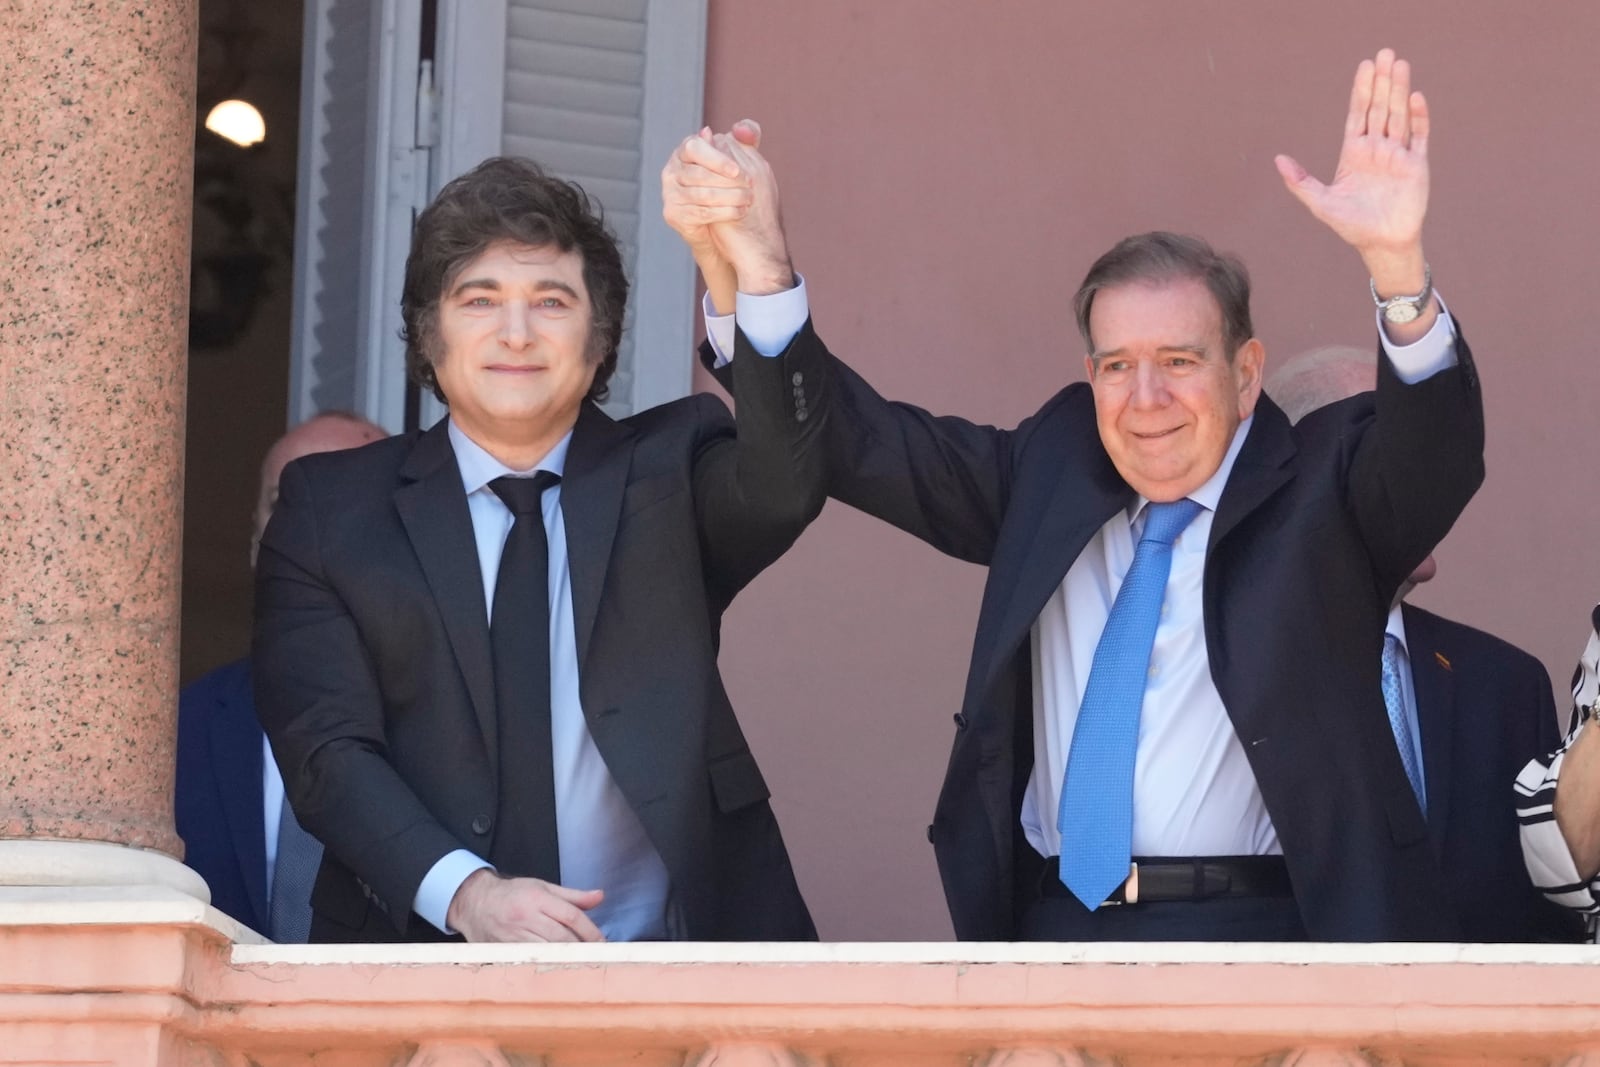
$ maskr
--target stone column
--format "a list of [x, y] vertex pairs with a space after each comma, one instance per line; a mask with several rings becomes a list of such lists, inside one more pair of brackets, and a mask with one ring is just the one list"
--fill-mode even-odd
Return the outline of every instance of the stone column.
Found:
[[187, 318], [196, 48], [196, 0], [3, 0], [7, 61], [0, 79], [0, 516], [0, 885], [163, 883], [204, 897], [203, 883], [171, 858], [182, 852], [172, 821]]

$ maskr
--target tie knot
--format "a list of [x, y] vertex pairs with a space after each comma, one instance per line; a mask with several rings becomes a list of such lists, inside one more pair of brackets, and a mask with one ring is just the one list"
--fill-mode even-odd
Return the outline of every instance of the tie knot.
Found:
[[1146, 509], [1145, 527], [1140, 542], [1152, 541], [1170, 545], [1194, 519], [1203, 506], [1187, 497], [1178, 501], [1149, 504]]
[[516, 517], [540, 514], [542, 492], [560, 482], [560, 476], [550, 471], [541, 470], [529, 477], [502, 476], [491, 481], [489, 487]]

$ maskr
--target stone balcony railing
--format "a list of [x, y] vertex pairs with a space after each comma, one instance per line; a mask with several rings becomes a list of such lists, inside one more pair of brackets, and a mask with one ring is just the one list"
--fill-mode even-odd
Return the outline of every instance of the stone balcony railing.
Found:
[[191, 1067], [538, 1065], [545, 1067], [1034, 1067], [1096, 1063], [1276, 1064], [1391, 1063], [1600, 1064], [1600, 949], [1592, 947], [1409, 945], [1344, 946], [927, 944], [486, 946], [274, 946], [194, 900], [162, 889], [12, 889], [0, 890], [0, 1064], [113, 1064]]

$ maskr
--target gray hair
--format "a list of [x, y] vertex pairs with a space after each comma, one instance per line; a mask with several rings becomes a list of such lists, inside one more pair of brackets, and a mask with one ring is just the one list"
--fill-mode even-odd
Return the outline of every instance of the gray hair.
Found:
[[1377, 377], [1377, 356], [1373, 348], [1344, 345], [1329, 345], [1305, 351], [1291, 358], [1269, 377], [1264, 389], [1294, 424], [1314, 410], [1357, 394], [1375, 389]]

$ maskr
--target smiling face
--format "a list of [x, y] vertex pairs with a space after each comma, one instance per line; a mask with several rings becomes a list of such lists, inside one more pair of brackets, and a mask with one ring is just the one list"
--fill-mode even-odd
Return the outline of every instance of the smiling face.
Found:
[[587, 352], [592, 309], [584, 280], [583, 259], [579, 252], [498, 242], [467, 262], [446, 284], [438, 308], [438, 350], [433, 359], [434, 371], [458, 429], [514, 469], [530, 467], [574, 425], [597, 369]]
[[1247, 340], [1229, 360], [1222, 338], [1222, 318], [1215, 298], [1199, 279], [1135, 282], [1096, 291], [1089, 313], [1089, 329], [1095, 351], [1085, 360], [1093, 391], [1100, 437], [1119, 474], [1138, 492], [1155, 503], [1181, 499], [1205, 483], [1219, 468], [1241, 420], [1252, 413], [1259, 394], [1264, 353], [1259, 341]]

